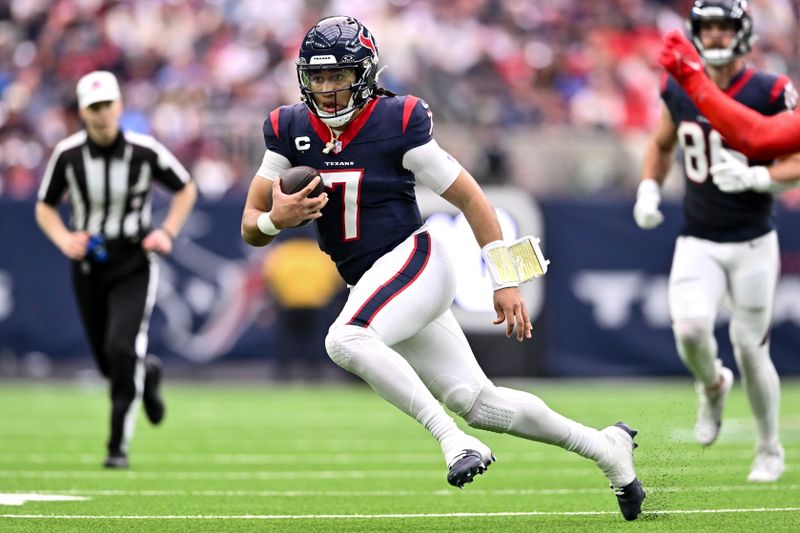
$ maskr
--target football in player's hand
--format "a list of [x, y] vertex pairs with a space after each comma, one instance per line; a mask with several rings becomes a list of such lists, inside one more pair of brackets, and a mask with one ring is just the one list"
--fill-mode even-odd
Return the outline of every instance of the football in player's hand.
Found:
[[[285, 194], [293, 194], [298, 192], [305, 188], [313, 179], [320, 174], [317, 170], [309, 166], [298, 166], [287, 169], [280, 175], [280, 185], [281, 191]], [[324, 192], [324, 187], [321, 178], [319, 182], [306, 197], [311, 198], [315, 198]], [[309, 223], [313, 219], [306, 219], [296, 227], [304, 226]]]
[[[315, 169], [308, 166], [297, 166], [288, 169], [280, 174], [280, 183], [281, 191], [285, 194], [293, 194], [298, 192], [307, 186], [320, 173]], [[308, 194], [308, 198], [313, 198], [319, 196], [324, 190], [324, 186], [321, 179], [314, 189]]]

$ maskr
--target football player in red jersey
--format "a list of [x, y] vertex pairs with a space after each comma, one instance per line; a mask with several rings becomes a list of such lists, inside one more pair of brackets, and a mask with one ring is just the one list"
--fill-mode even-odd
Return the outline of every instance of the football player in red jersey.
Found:
[[[422, 221], [414, 190], [419, 181], [459, 208], [471, 227], [492, 275], [496, 324], [505, 323], [506, 334], [522, 341], [532, 336], [532, 328], [517, 281], [499, 275], [509, 254], [494, 210], [473, 177], [432, 138], [432, 115], [425, 101], [413, 96], [398, 96], [378, 87], [378, 49], [371, 32], [353, 17], [327, 17], [308, 30], [300, 49], [297, 72], [303, 103], [279, 108], [270, 113], [263, 127], [266, 149], [261, 167], [252, 180], [242, 218], [243, 240], [256, 247], [268, 244], [279, 231], [315, 218], [320, 247], [331, 256], [351, 290], [346, 305], [326, 336], [326, 350], [334, 362], [365, 380], [379, 395], [416, 420], [438, 440], [449, 470], [448, 483], [460, 487], [482, 472], [496, 459], [487, 445], [462, 431], [442, 407], [441, 402], [473, 427], [553, 444], [595, 461], [610, 480], [626, 520], [638, 517], [645, 494], [633, 465], [634, 431], [621, 423], [597, 431], [557, 414], [535, 395], [493, 385], [481, 369], [450, 309], [456, 290], [455, 270], [443, 240]], [[315, 199], [306, 197], [317, 181], [296, 194], [282, 194], [278, 177], [283, 170], [303, 164], [318, 169], [327, 191]]]
[[[696, 441], [705, 446], [712, 444], [719, 435], [724, 404], [734, 381], [733, 372], [721, 364], [713, 328], [721, 302], [730, 301], [731, 312], [730, 337], [736, 360], [758, 426], [756, 456], [748, 481], [776, 481], [784, 471], [784, 452], [778, 435], [779, 378], [769, 355], [769, 333], [774, 294], [779, 272], [779, 245], [772, 218], [771, 180], [763, 187], [747, 186], [741, 176], [753, 172], [766, 172], [770, 159], [753, 158], [745, 164], [744, 157], [722, 147], [730, 138], [712, 117], [705, 114], [706, 108], [672, 79], [665, 76], [662, 85], [662, 116], [646, 151], [634, 215], [637, 224], [645, 230], [659, 225], [663, 218], [659, 209], [660, 187], [670, 167], [676, 142], [682, 146], [685, 176], [684, 224], [676, 244], [669, 282], [669, 305], [678, 353], [696, 381], [699, 404], [695, 428]], [[688, 21], [693, 43], [691, 57], [682, 62], [682, 68], [694, 72], [726, 99], [774, 116], [794, 106], [797, 97], [789, 78], [747, 68], [743, 58], [752, 43], [752, 20], [745, 1], [738, 0], [696, 0]], [[800, 160], [778, 163], [772, 168], [800, 179]]]

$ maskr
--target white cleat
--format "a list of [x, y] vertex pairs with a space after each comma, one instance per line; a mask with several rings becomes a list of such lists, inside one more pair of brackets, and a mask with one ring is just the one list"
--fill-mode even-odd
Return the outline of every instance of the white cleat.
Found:
[[753, 482], [775, 482], [780, 478], [785, 468], [785, 453], [782, 446], [780, 444], [770, 447], [759, 447], [751, 470], [748, 476], [747, 480]]
[[487, 465], [495, 461], [494, 456], [490, 448], [478, 439], [465, 433], [457, 437], [452, 439], [447, 442], [443, 443], [446, 464], [450, 467], [457, 458], [462, 455], [465, 450], [474, 450], [480, 453], [481, 457]]
[[464, 434], [452, 445], [447, 447], [445, 454], [445, 459], [448, 466], [448, 483], [462, 489], [465, 483], [471, 483], [475, 476], [483, 474], [496, 459], [490, 448], [474, 437]]
[[623, 516], [627, 521], [635, 520], [641, 512], [641, 506], [646, 496], [646, 492], [637, 477], [634, 466], [633, 450], [638, 446], [634, 441], [637, 432], [621, 422], [608, 427], [599, 432], [605, 437], [606, 445], [605, 457], [597, 463], [610, 482], [611, 488], [615, 493]]
[[605, 428], [599, 432], [605, 437], [606, 451], [603, 459], [597, 463], [612, 485], [616, 487], [623, 487], [631, 483], [636, 477], [633, 459], [633, 450], [636, 446], [633, 439], [636, 432], [632, 435], [618, 425], [614, 425]]
[[734, 377], [732, 371], [725, 367], [720, 367], [721, 382], [718, 390], [709, 394], [702, 383], [696, 384], [699, 401], [695, 430], [695, 437], [698, 443], [704, 446], [708, 446], [714, 443], [718, 437], [721, 428], [722, 414], [725, 402], [734, 382]]

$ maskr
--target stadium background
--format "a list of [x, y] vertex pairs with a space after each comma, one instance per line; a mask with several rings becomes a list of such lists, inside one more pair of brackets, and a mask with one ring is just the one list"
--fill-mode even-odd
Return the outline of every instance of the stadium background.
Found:
[[[245, 191], [263, 153], [261, 122], [271, 108], [299, 100], [293, 63], [301, 34], [321, 16], [342, 12], [358, 16], [376, 35], [385, 72], [380, 81], [391, 90], [423, 96], [433, 107], [437, 139], [499, 198], [525, 198], [526, 203], [498, 201], [513, 233], [534, 227], [553, 263], [548, 277], [528, 288], [536, 315], [534, 343], [497, 342], [501, 331], [487, 332], [476, 308], [487, 304], [471, 293], [461, 293], [457, 302], [478, 357], [493, 376], [686, 375], [674, 349], [666, 308], [666, 278], [680, 217], [681, 177], [672, 174], [667, 184], [667, 223], [656, 231], [642, 232], [632, 223], [631, 210], [645, 140], [658, 115], [659, 72], [655, 60], [662, 32], [682, 25], [690, 1], [605, 0], [601, 1], [458, 0], [282, 1], [185, 1], [9, 0], [0, 7], [0, 377], [66, 376], [91, 367], [69, 287], [67, 263], [38, 230], [32, 218], [36, 189], [49, 153], [57, 141], [79, 128], [74, 93], [75, 80], [93, 68], [115, 71], [124, 86], [124, 128], [155, 134], [182, 160], [198, 183], [202, 198], [172, 256], [164, 261], [158, 307], [152, 324], [151, 351], [161, 354], [173, 375], [205, 377], [271, 377], [276, 335], [273, 295], [260, 274], [266, 250], [249, 249], [240, 241], [238, 226]], [[800, 223], [797, 194], [787, 193], [779, 201], [783, 271], [776, 307], [773, 353], [780, 374], [800, 374], [796, 348], [800, 342], [800, 237], [790, 230]], [[797, 77], [796, 3], [785, 0], [751, 1], [758, 39], [749, 64]], [[454, 239], [464, 237], [460, 222], [430, 208]], [[475, 271], [462, 285], [467, 290], [484, 282]], [[325, 377], [342, 378], [333, 364]], [[723, 341], [723, 357], [731, 362], [730, 347]]]

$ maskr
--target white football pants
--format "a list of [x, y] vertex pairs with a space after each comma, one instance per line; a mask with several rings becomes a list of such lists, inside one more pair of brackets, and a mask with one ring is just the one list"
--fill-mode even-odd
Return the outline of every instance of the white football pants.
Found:
[[423, 228], [376, 262], [351, 290], [347, 303], [327, 334], [326, 347], [332, 360], [345, 369], [361, 377], [382, 397], [424, 425], [440, 442], [460, 432], [438, 401], [464, 418], [469, 425], [491, 431], [514, 434], [533, 440], [554, 444], [594, 460], [600, 459], [602, 443], [599, 432], [568, 419], [551, 410], [542, 400], [531, 394], [495, 386], [480, 368], [462, 331], [449, 309], [456, 294], [454, 268], [442, 242]]
[[737, 243], [720, 243], [683, 235], [677, 240], [669, 282], [669, 303], [678, 352], [687, 367], [698, 381], [709, 387], [718, 381], [717, 369], [721, 364], [718, 358], [717, 345], [713, 335], [714, 323], [720, 306], [727, 297], [731, 308], [730, 337], [735, 357], [751, 407], [757, 422], [760, 443], [771, 445], [778, 441], [779, 379], [769, 354], [769, 331], [775, 291], [780, 269], [778, 235], [774, 231], [754, 240]]

